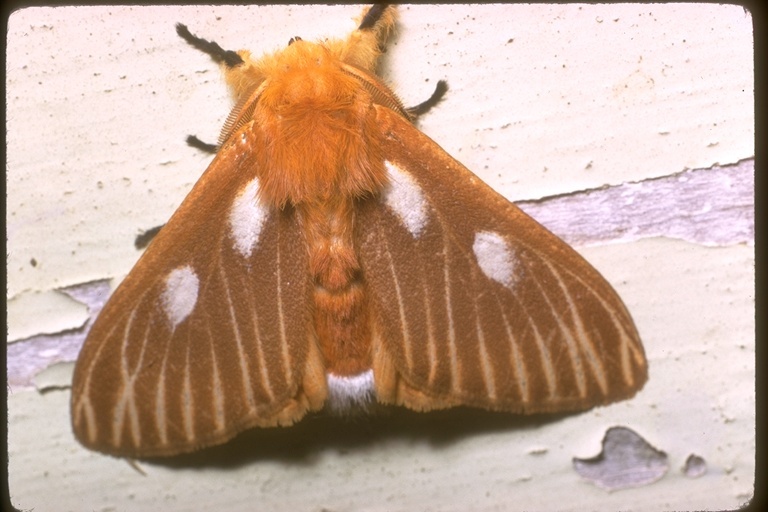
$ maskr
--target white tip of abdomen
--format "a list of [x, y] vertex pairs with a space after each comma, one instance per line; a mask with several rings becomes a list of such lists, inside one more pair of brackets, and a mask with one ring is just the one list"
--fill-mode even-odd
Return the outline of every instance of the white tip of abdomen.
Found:
[[338, 376], [331, 373], [327, 374], [328, 396], [326, 407], [335, 412], [346, 412], [358, 408], [364, 409], [375, 400], [375, 395], [373, 370], [368, 370], [357, 375], [351, 376]]

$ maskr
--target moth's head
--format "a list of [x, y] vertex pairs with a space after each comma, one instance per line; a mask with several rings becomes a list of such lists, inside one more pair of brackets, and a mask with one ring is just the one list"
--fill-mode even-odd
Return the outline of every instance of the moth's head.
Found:
[[[264, 54], [256, 59], [249, 50], [241, 50], [236, 53], [243, 59], [243, 64], [232, 68], [224, 67], [225, 78], [237, 99], [267, 81], [271, 85], [280, 84], [279, 89], [295, 90], [297, 94], [312, 93], [313, 87], [328, 81], [338, 72], [343, 61], [339, 52], [333, 50], [341, 48], [337, 41], [310, 42], [294, 36], [285, 47], [275, 52]], [[328, 43], [333, 44], [329, 48]]]
[[301, 73], [325, 70], [330, 70], [334, 65], [337, 69], [342, 63], [373, 74], [378, 59], [381, 54], [380, 39], [385, 40], [395, 21], [395, 9], [387, 9], [378, 24], [372, 29], [364, 30], [356, 29], [345, 38], [329, 38], [314, 42], [305, 40], [297, 36], [291, 37], [286, 46], [274, 52], [255, 57], [247, 50], [241, 50], [237, 52], [244, 62], [240, 65], [229, 68], [224, 66], [225, 79], [233, 91], [235, 98], [240, 98], [260, 85], [266, 80], [291, 75], [301, 80]]
[[253, 68], [259, 75], [260, 83], [264, 84], [260, 101], [267, 105], [304, 105], [319, 109], [338, 109], [349, 103], [359, 87], [358, 82], [343, 71], [344, 62], [324, 44], [297, 39], [293, 39], [291, 44], [282, 50], [263, 57], [253, 64]]

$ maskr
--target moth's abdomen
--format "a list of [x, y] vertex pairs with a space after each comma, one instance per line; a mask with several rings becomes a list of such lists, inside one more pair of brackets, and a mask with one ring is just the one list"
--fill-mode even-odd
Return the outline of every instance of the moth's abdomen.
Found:
[[353, 239], [354, 203], [352, 199], [337, 195], [332, 201], [302, 205], [298, 209], [306, 237], [309, 256], [310, 271], [314, 285], [313, 299], [314, 305], [313, 319], [318, 341], [329, 377], [329, 384], [332, 377], [354, 377], [370, 370], [371, 363], [368, 300]]

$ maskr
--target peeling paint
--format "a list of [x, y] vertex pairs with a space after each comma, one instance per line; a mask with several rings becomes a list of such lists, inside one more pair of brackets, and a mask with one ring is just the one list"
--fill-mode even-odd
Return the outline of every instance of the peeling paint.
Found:
[[690, 170], [663, 177], [547, 198], [535, 201], [517, 201], [517, 205], [567, 242], [576, 245], [594, 245], [610, 242], [626, 242], [661, 236], [678, 239], [708, 246], [726, 246], [744, 243], [754, 244], [754, 159], [747, 159], [732, 165]]
[[549, 449], [545, 446], [535, 446], [530, 448], [527, 452], [529, 455], [538, 456], [546, 455], [548, 453]]
[[573, 458], [573, 467], [580, 476], [600, 487], [609, 491], [648, 485], [662, 478], [668, 470], [668, 459], [666, 453], [655, 448], [629, 428], [619, 426], [608, 429], [602, 442], [602, 452], [593, 458], [585, 459]]
[[697, 478], [703, 475], [707, 472], [707, 465], [704, 458], [695, 454], [691, 454], [686, 460], [685, 464], [682, 469], [684, 475], [690, 478]]
[[23, 293], [8, 300], [8, 342], [14, 342], [42, 334], [54, 334], [81, 327], [88, 321], [88, 311], [86, 305], [57, 290], [51, 290], [44, 292], [33, 292]]
[[41, 334], [7, 345], [7, 375], [8, 385], [15, 390], [33, 387], [35, 376], [48, 367], [59, 362], [70, 362], [76, 359], [90, 326], [100, 311], [112, 291], [111, 280], [99, 280], [60, 289], [59, 291], [78, 303], [84, 305], [87, 311], [87, 318], [85, 323], [78, 327], [50, 334]]
[[39, 392], [44, 393], [48, 391], [66, 389], [71, 388], [72, 377], [74, 366], [74, 362], [59, 362], [48, 367], [36, 374], [33, 379], [33, 383]]

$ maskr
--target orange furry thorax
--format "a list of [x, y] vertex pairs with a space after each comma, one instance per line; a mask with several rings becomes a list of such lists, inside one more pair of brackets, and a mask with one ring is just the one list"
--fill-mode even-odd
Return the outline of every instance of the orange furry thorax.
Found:
[[296, 205], [303, 202], [324, 201], [337, 194], [349, 197], [359, 197], [373, 194], [380, 190], [386, 180], [379, 132], [376, 128], [375, 112], [370, 95], [355, 78], [344, 71], [340, 61], [323, 45], [296, 41], [281, 53], [268, 56], [255, 64], [265, 76], [247, 135], [260, 138], [255, 145], [261, 149], [254, 155], [256, 171], [260, 179], [262, 200], [277, 207], [290, 203]]

